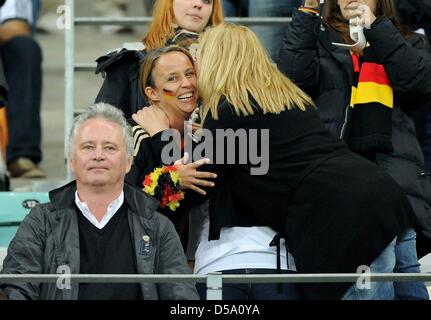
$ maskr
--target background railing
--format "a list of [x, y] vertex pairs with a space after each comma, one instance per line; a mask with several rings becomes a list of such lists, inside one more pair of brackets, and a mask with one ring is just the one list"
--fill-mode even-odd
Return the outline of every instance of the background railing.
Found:
[[126, 275], [110, 274], [31, 274], [24, 275], [8, 274], [0, 274], [0, 283], [11, 282], [15, 282], [50, 283], [65, 279], [70, 279], [70, 283], [138, 283], [142, 282], [149, 283], [207, 283], [207, 300], [222, 300], [222, 290], [223, 282], [228, 283], [323, 283], [356, 282], [359, 280], [362, 284], [365, 281], [424, 281], [429, 285], [431, 282], [431, 273], [427, 274], [421, 273], [383, 273], [327, 274], [308, 274], [256, 275], [238, 275], [215, 273], [211, 273], [207, 275], [142, 275], [130, 274]]

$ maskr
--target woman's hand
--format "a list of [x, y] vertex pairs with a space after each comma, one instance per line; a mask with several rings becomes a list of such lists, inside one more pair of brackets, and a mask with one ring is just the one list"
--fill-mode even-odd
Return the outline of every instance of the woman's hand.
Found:
[[151, 106], [143, 108], [132, 115], [132, 119], [139, 125], [151, 136], [153, 136], [159, 132], [170, 128], [169, 120], [165, 112], [160, 108], [152, 104]]
[[374, 21], [376, 20], [376, 17], [368, 5], [367, 5], [361, 1], [356, 2], [349, 3], [345, 8], [347, 14], [346, 18], [350, 21], [351, 24], [355, 26], [360, 26], [369, 29]]
[[195, 161], [195, 162], [187, 164], [189, 158], [188, 153], [185, 153], [183, 158], [176, 161], [175, 165], [180, 178], [180, 189], [189, 189], [201, 194], [205, 195], [207, 193], [200, 187], [214, 187], [214, 183], [205, 179], [214, 179], [218, 176], [211, 172], [198, 171], [197, 169], [203, 165], [211, 162], [207, 158]]

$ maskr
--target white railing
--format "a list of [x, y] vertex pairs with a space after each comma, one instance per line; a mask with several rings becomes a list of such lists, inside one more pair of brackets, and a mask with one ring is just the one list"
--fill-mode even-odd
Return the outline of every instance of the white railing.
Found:
[[143, 282], [148, 283], [207, 283], [207, 300], [222, 300], [222, 290], [223, 282], [230, 283], [332, 283], [347, 282], [368, 281], [423, 281], [430, 285], [431, 279], [431, 273], [427, 274], [423, 273], [377, 273], [331, 274], [298, 274], [238, 275], [215, 273], [211, 273], [207, 275], [162, 275], [110, 274], [29, 274], [25, 275], [7, 274], [0, 274], [0, 283], [11, 282], [20, 283], [18, 282], [49, 283], [56, 282], [60, 279], [68, 279], [72, 283], [78, 283], [82, 282], [89, 283], [139, 283]]

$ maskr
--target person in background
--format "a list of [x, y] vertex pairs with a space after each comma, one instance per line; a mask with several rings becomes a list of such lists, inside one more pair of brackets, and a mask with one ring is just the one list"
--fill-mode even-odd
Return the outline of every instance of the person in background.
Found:
[[[395, 0], [395, 2], [401, 23], [402, 23], [408, 26], [417, 33], [425, 35], [428, 39], [428, 43], [422, 44], [429, 47], [431, 40], [431, 2], [424, 0]], [[416, 110], [413, 115], [417, 136], [423, 151], [425, 164], [426, 173], [430, 178], [431, 168], [431, 115], [430, 111], [431, 103], [430, 99], [427, 106]], [[431, 252], [431, 238], [424, 236], [422, 232], [417, 232], [417, 247], [418, 257], [420, 258]]]
[[2, 59], [6, 80], [9, 86], [8, 103], [6, 110], [8, 126], [8, 141], [6, 153], [7, 168], [12, 178], [42, 178], [46, 176], [38, 164], [42, 160], [41, 139], [41, 127], [40, 110], [42, 86], [42, 53], [38, 44], [32, 36], [33, 10], [31, 1], [7, 0], [0, 9], [0, 55]]
[[[279, 59], [281, 70], [301, 88], [310, 95], [316, 103], [320, 118], [335, 136], [345, 140], [352, 151], [377, 164], [380, 169], [388, 174], [400, 185], [414, 209], [418, 223], [414, 226], [421, 235], [431, 238], [431, 195], [430, 182], [425, 172], [423, 156], [416, 137], [412, 116], [414, 111], [427, 105], [431, 97], [431, 55], [423, 36], [414, 33], [398, 22], [393, 0], [325, 0], [323, 23], [319, 14], [319, 0], [307, 0], [302, 7], [294, 12], [292, 22], [288, 27]], [[397, 238], [395, 272], [404, 273], [420, 272], [416, 250], [416, 229], [411, 228]], [[399, 299], [428, 299], [428, 292], [422, 282], [395, 282], [395, 296]], [[356, 46], [350, 50], [336, 46], [332, 43], [354, 44], [349, 32], [349, 19], [353, 25], [362, 26], [368, 44], [364, 48]]]
[[[59, 268], [73, 274], [190, 274], [179, 239], [171, 222], [165, 217], [157, 212], [158, 202], [138, 189], [124, 182], [125, 176], [131, 167], [132, 161], [133, 141], [130, 128], [119, 109], [106, 104], [97, 104], [88, 108], [74, 120], [69, 139], [70, 166], [77, 180], [50, 192], [50, 202], [33, 208], [23, 221], [9, 246], [7, 255], [3, 264], [2, 274], [55, 274]], [[12, 282], [0, 283], [0, 287], [9, 299], [44, 299], [85, 300], [89, 299], [120, 300], [195, 299], [199, 298], [193, 285], [185, 283], [72, 283], [70, 288], [62, 289], [55, 283], [16, 283]]]

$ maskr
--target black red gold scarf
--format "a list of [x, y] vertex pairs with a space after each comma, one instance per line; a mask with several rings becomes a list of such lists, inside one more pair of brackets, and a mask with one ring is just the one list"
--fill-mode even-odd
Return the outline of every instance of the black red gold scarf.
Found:
[[353, 64], [354, 72], [349, 112], [348, 127], [346, 138], [348, 144], [353, 151], [368, 157], [378, 152], [385, 153], [390, 153], [393, 149], [391, 141], [392, 129], [392, 125], [391, 121], [393, 106], [393, 92], [390, 81], [384, 68], [377, 60], [372, 49], [368, 46], [364, 51], [364, 55], [361, 57], [353, 53], [351, 54]]

